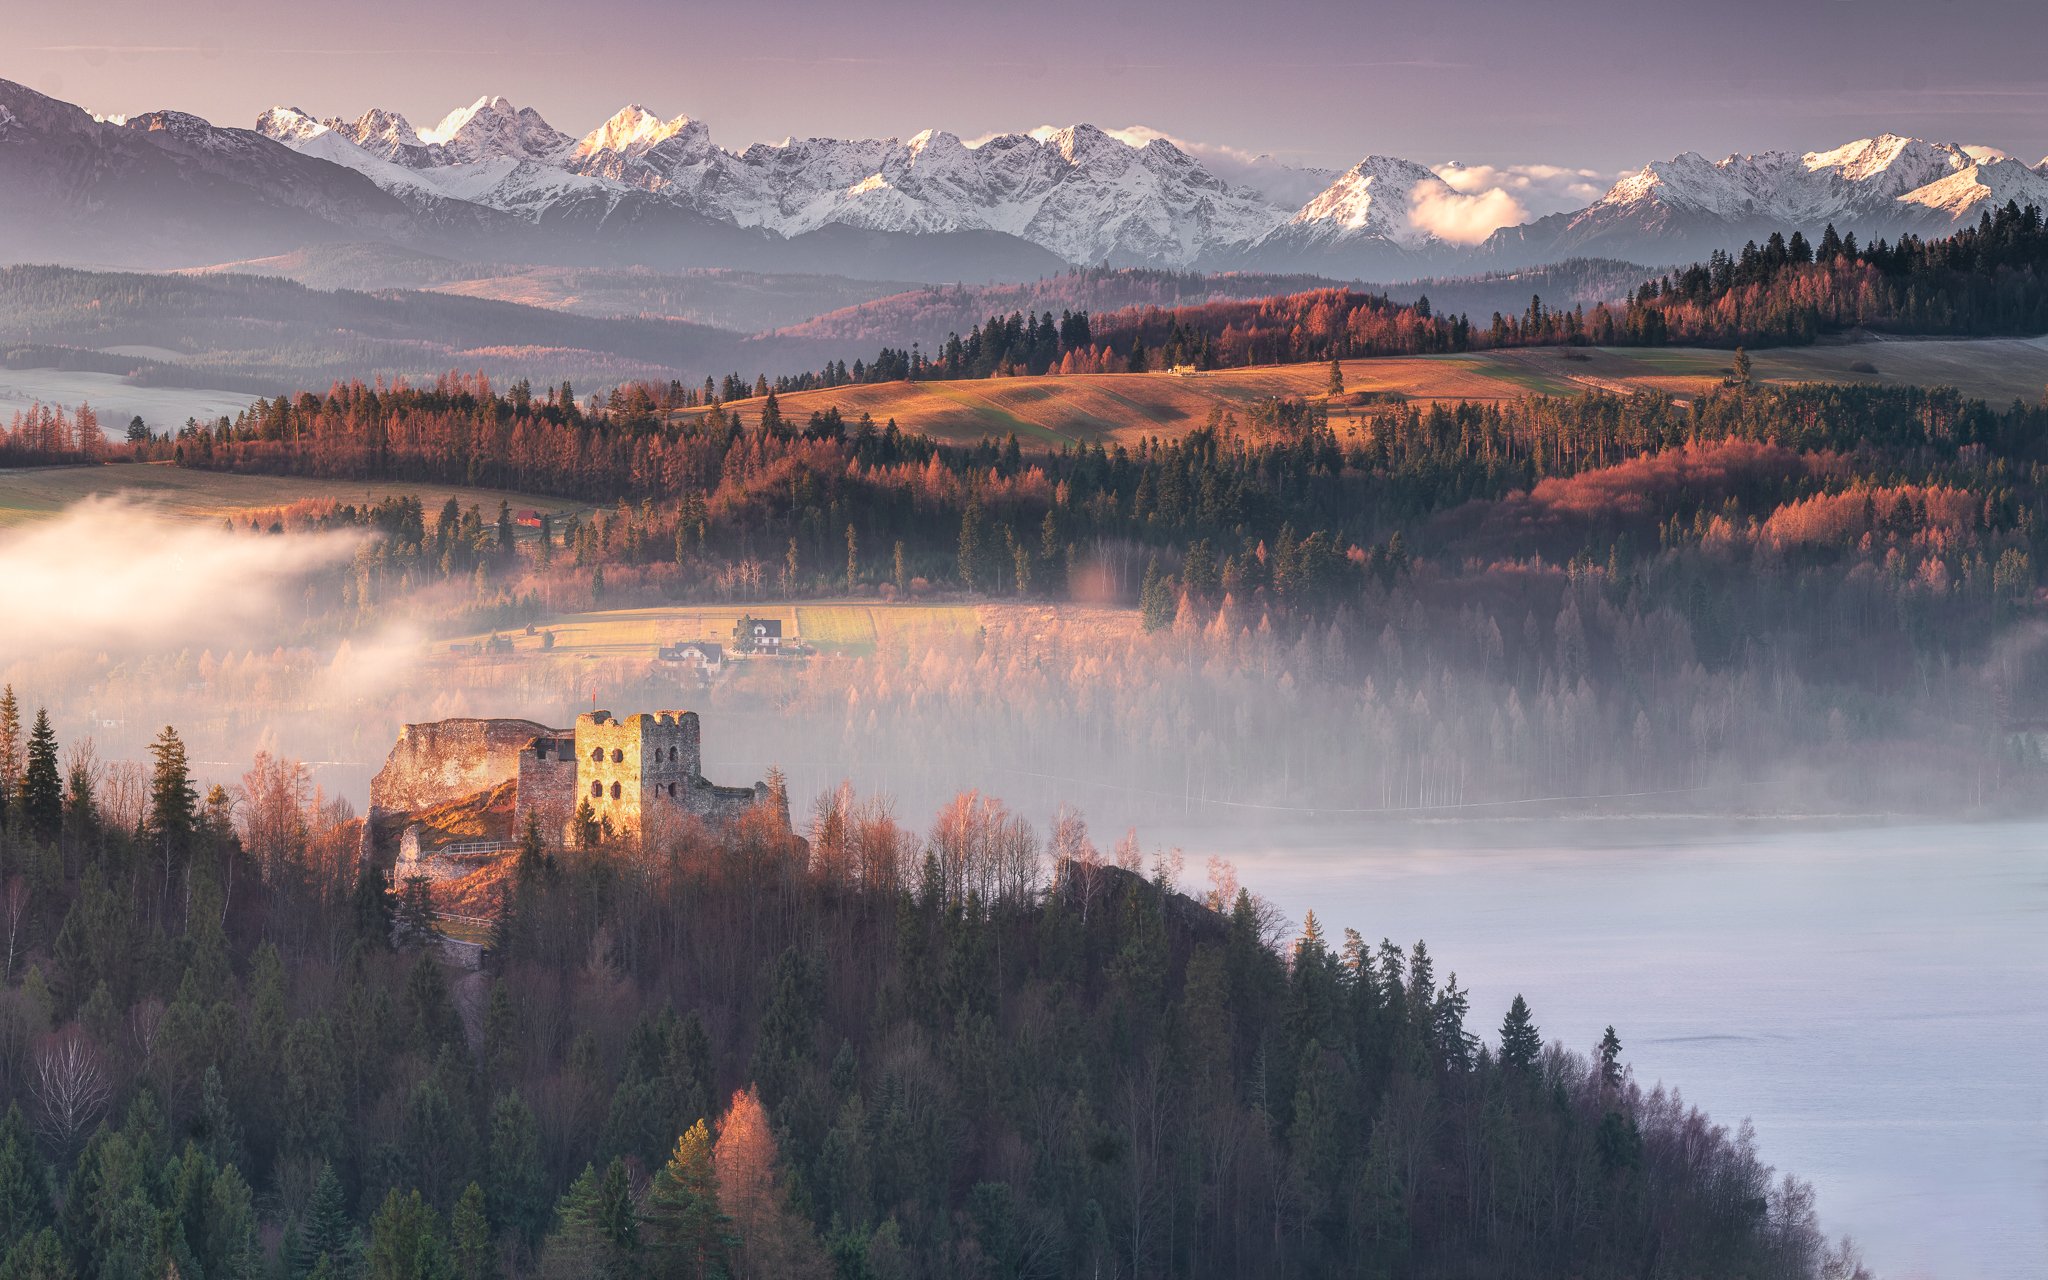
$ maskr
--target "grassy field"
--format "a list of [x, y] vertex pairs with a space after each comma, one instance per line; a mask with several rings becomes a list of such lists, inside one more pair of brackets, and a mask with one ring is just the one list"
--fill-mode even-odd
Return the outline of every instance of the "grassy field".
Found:
[[[850, 420], [865, 412], [879, 424], [894, 418], [900, 428], [958, 442], [1014, 433], [1027, 444], [1129, 442], [1148, 435], [1176, 436], [1204, 424], [1216, 408], [1243, 414], [1254, 402], [1280, 396], [1322, 397], [1327, 390], [1328, 366], [1316, 364], [1219, 371], [1203, 375], [1127, 374], [883, 384], [798, 393], [780, 398], [783, 414], [798, 421], [834, 405]], [[1543, 348], [1455, 355], [1363, 359], [1343, 362], [1347, 395], [1331, 406], [1340, 419], [1395, 397], [1416, 401], [1503, 400], [1534, 394], [1570, 395], [1590, 390], [1659, 390], [1679, 395], [1699, 394], [1727, 376], [1732, 353], [1707, 349]], [[1753, 352], [1755, 377], [1766, 382], [1862, 382], [1953, 386], [2001, 405], [2016, 397], [2037, 400], [2048, 385], [2048, 339], [1987, 339], [1979, 340], [1877, 340]]]
[[217, 519], [309, 499], [330, 499], [361, 504], [397, 494], [418, 495], [432, 520], [433, 512], [451, 496], [466, 507], [474, 502], [493, 520], [500, 501], [511, 501], [516, 508], [536, 508], [561, 514], [581, 505], [503, 491], [429, 484], [345, 481], [247, 475], [184, 469], [167, 464], [116, 463], [103, 466], [0, 469], [0, 528], [48, 516], [90, 496], [118, 496], [147, 502], [172, 515], [197, 519]]
[[[966, 604], [899, 604], [858, 601], [793, 604], [695, 605], [595, 611], [561, 615], [538, 626], [554, 635], [553, 657], [572, 659], [651, 658], [657, 648], [685, 640], [713, 640], [730, 646], [735, 624], [742, 615], [782, 621], [786, 641], [797, 638], [825, 653], [870, 654], [885, 646], [920, 646], [975, 637], [983, 624], [982, 611], [1005, 606]], [[542, 652], [540, 635], [509, 634], [514, 653]], [[488, 632], [438, 642], [443, 652], [487, 638]]]

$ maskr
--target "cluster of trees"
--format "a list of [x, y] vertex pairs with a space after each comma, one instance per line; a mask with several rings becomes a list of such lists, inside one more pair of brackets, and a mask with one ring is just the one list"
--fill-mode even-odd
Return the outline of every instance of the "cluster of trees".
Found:
[[357, 862], [356, 821], [313, 797], [303, 765], [261, 756], [239, 786], [198, 791], [177, 732], [163, 730], [142, 796], [118, 800], [83, 742], [63, 757], [44, 719], [23, 738], [12, 693], [0, 705], [0, 905], [8, 952], [0, 999], [0, 1271], [10, 1276], [369, 1277], [961, 1277], [1538, 1274], [1808, 1277], [1849, 1272], [1817, 1231], [1810, 1189], [1761, 1165], [1748, 1140], [1630, 1079], [1613, 1032], [1588, 1055], [1548, 1045], [1519, 997], [1487, 1040], [1472, 1032], [1467, 997], [1425, 948], [1328, 935], [1312, 915], [1294, 936], [1219, 863], [1199, 897], [1182, 891], [1177, 854], [1145, 863], [1134, 836], [1104, 856], [1077, 815], [1062, 814], [1046, 842], [996, 801], [965, 794], [919, 834], [847, 789], [822, 798], [802, 840], [769, 808], [718, 831], [693, 825], [646, 847], [549, 848], [533, 828], [498, 880], [495, 961], [481, 974], [451, 968], [428, 942], [431, 894]]
[[7, 423], [0, 425], [0, 466], [54, 465], [99, 462], [113, 452], [90, 405], [82, 402], [74, 413], [59, 406], [32, 405], [28, 410], [15, 412]]
[[2040, 209], [2010, 202], [1950, 236], [1929, 241], [1911, 235], [1859, 247], [1853, 233], [1843, 238], [1830, 224], [1816, 246], [1799, 234], [1772, 234], [1762, 247], [1751, 241], [1738, 254], [1716, 253], [1708, 261], [1641, 285], [1629, 308], [1654, 311], [1660, 319], [1659, 340], [1723, 345], [1804, 343], [1826, 334], [1859, 327], [1905, 333], [1969, 336], [2034, 335], [2048, 330], [2048, 234]]

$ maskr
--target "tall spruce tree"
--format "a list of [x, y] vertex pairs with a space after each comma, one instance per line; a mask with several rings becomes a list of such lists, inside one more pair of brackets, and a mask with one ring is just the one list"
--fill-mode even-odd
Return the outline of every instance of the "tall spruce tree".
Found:
[[30, 833], [43, 840], [53, 840], [60, 830], [62, 817], [62, 787], [59, 769], [57, 741], [46, 710], [39, 709], [27, 745], [26, 758], [19, 786], [19, 800], [22, 822]]
[[1502, 1066], [1512, 1070], [1526, 1070], [1533, 1067], [1542, 1050], [1541, 1033], [1533, 1022], [1531, 1012], [1523, 996], [1518, 993], [1514, 998], [1502, 1024], [1500, 1058]]
[[166, 858], [187, 853], [196, 828], [198, 800], [192, 780], [185, 746], [174, 728], [167, 725], [154, 741], [150, 749], [154, 762], [148, 814], [148, 832]]

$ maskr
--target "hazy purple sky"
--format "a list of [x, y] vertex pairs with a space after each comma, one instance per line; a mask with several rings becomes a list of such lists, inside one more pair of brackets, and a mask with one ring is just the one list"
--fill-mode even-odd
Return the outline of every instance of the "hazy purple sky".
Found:
[[626, 103], [702, 118], [728, 147], [790, 134], [907, 135], [930, 124], [968, 136], [1053, 122], [1153, 126], [1174, 136], [1339, 167], [1373, 151], [1433, 162], [1564, 164], [1613, 171], [1688, 148], [1708, 152], [1827, 146], [1885, 129], [2005, 148], [2033, 162], [2048, 152], [2048, 6], [2044, 0], [1193, 0], [1022, 0], [997, 6], [968, 0], [751, 0], [713, 4], [652, 0], [364, 1], [282, 5], [251, 0], [0, 0], [0, 75], [107, 114], [174, 106], [242, 126], [269, 104], [291, 104], [322, 116], [387, 106], [423, 126], [483, 93], [500, 93], [578, 134]]

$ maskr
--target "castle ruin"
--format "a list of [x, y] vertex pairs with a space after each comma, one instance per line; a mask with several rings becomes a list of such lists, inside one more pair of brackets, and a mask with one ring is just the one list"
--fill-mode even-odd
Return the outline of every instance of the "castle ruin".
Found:
[[437, 852], [461, 855], [442, 860], [449, 874], [468, 857], [516, 842], [532, 817], [550, 844], [571, 844], [580, 807], [587, 802], [593, 819], [615, 835], [636, 842], [685, 819], [722, 824], [755, 807], [778, 802], [764, 781], [749, 787], [718, 786], [702, 777], [700, 717], [692, 711], [641, 712], [620, 720], [600, 710], [579, 715], [572, 729], [557, 729], [520, 719], [453, 719], [405, 726], [372, 784], [363, 839], [368, 855], [398, 854], [404, 872], [434, 874]]

